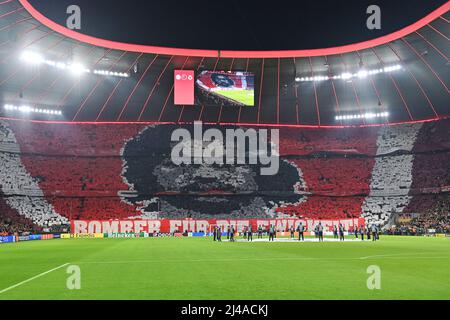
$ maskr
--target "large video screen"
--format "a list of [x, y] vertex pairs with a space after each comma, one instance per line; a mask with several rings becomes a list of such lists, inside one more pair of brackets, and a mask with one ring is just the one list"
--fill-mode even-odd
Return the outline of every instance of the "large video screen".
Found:
[[229, 72], [207, 71], [203, 71], [196, 77], [196, 99], [199, 104], [207, 106], [239, 106], [237, 107], [255, 106], [255, 101], [254, 87], [255, 79], [254, 74], [246, 72]]

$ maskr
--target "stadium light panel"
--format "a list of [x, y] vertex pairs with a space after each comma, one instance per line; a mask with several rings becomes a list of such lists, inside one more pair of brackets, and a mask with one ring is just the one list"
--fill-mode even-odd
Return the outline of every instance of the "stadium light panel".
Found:
[[85, 66], [79, 63], [75, 63], [68, 66], [68, 67], [72, 73], [79, 75], [80, 74], [85, 73], [89, 73], [90, 71], [90, 70], [85, 68]]
[[350, 79], [352, 78], [352, 74], [350, 73], [344, 73], [341, 75], [341, 79], [346, 80]]
[[366, 70], [360, 70], [357, 74], [358, 78], [363, 79], [367, 77], [368, 75], [368, 71]]
[[364, 79], [370, 76], [382, 73], [388, 73], [398, 71], [402, 69], [402, 66], [398, 64], [399, 65], [394, 65], [385, 67], [380, 69], [374, 69], [370, 70], [362, 69], [355, 73], [346, 72], [339, 75], [335, 75], [331, 77], [329, 76], [325, 76], [303, 77], [297, 77], [296, 80], [298, 82], [317, 82], [329, 80], [331, 79], [336, 80], [341, 79], [346, 81], [350, 80], [354, 78]]
[[96, 70], [92, 71], [80, 63], [67, 63], [59, 61], [55, 61], [46, 59], [41, 55], [37, 53], [30, 51], [24, 51], [20, 57], [21, 60], [29, 64], [38, 65], [43, 64], [62, 70], [70, 71], [71, 73], [76, 75], [80, 75], [84, 73], [92, 73], [98, 75], [117, 77], [125, 78], [129, 78], [130, 74], [126, 72], [121, 72], [106, 70]]
[[369, 112], [364, 114], [359, 114], [341, 115], [337, 116], [334, 118], [338, 121], [345, 120], [364, 119], [386, 118], [389, 117], [389, 113], [388, 112], [376, 113]]
[[59, 110], [45, 109], [33, 107], [27, 105], [17, 106], [10, 104], [4, 104], [4, 109], [8, 111], [18, 111], [24, 113], [31, 113], [48, 114], [61, 116], [63, 111]]
[[129, 73], [121, 72], [117, 72], [106, 70], [94, 70], [93, 73], [99, 75], [110, 76], [114, 77], [129, 78], [130, 76], [130, 74]]
[[29, 64], [35, 65], [39, 65], [45, 62], [44, 58], [40, 54], [30, 51], [25, 51], [21, 54], [20, 59], [23, 61]]

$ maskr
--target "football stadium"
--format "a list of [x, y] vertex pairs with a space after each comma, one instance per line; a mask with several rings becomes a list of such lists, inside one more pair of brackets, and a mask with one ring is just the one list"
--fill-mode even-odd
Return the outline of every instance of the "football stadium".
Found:
[[[406, 19], [401, 27], [378, 36], [328, 46], [267, 50], [205, 48], [130, 43], [77, 27], [77, 15], [83, 13], [83, 6], [70, 6], [63, 16], [70, 18], [66, 25], [48, 17], [37, 0], [0, 0], [0, 300], [429, 300], [450, 300], [450, 1], [436, 1], [412, 21]], [[230, 18], [208, 27], [208, 16], [202, 14], [201, 28], [243, 29], [247, 26]]]

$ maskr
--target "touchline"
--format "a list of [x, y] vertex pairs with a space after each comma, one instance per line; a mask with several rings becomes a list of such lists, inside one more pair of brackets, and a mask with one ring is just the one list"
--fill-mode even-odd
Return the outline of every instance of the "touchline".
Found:
[[211, 128], [204, 131], [202, 122], [194, 122], [193, 137], [190, 130], [183, 128], [175, 129], [171, 137], [171, 142], [178, 142], [172, 149], [171, 156], [172, 162], [176, 165], [228, 165], [260, 165], [260, 174], [269, 176], [277, 174], [279, 169], [279, 129], [250, 129], [244, 130], [240, 128], [236, 129], [225, 129], [225, 138], [222, 131], [216, 128]]

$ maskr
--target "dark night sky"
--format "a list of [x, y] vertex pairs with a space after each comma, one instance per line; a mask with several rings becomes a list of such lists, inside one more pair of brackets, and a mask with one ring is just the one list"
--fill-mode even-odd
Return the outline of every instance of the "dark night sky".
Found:
[[[149, 0], [114, 1], [108, 0], [29, 0], [33, 5], [45, 15], [60, 24], [64, 24], [67, 17], [66, 8], [72, 4], [80, 5], [82, 12], [82, 33], [112, 40], [133, 43], [163, 46], [205, 49], [238, 50], [279, 50], [320, 48], [341, 45], [372, 39], [390, 33], [415, 22], [446, 2], [446, 0], [326, 0], [271, 1], [235, 0], [218, 1], [208, 0], [191, 1]], [[366, 8], [373, 3], [379, 5], [382, 10], [382, 31], [373, 31], [366, 29]]]

